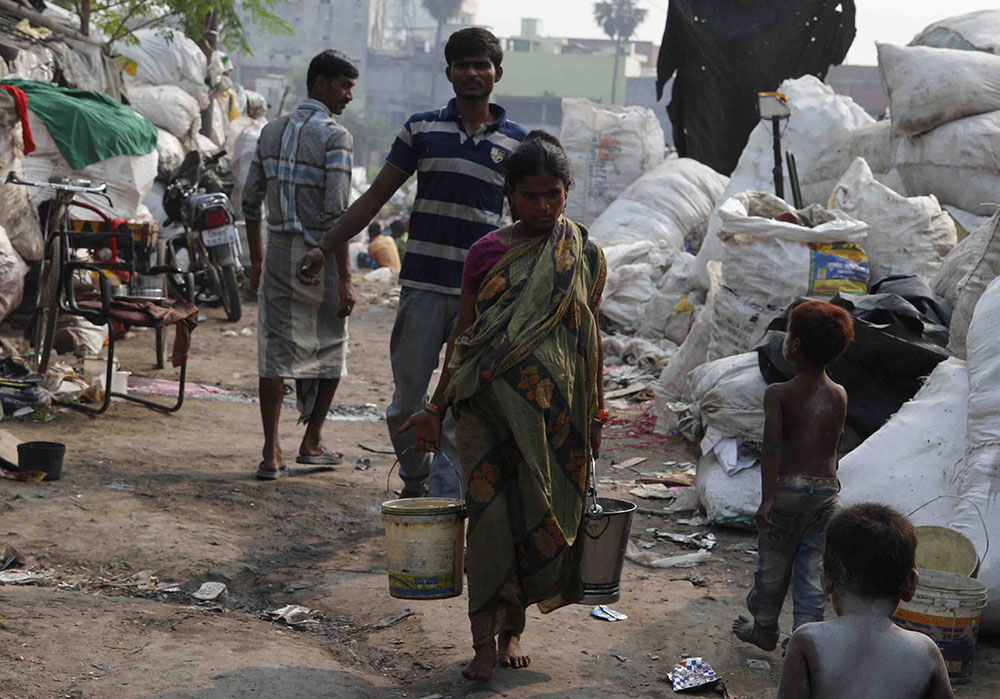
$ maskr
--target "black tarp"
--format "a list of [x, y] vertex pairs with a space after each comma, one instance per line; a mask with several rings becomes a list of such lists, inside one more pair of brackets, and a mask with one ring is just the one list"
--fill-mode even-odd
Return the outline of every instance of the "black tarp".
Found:
[[[828, 368], [830, 378], [844, 386], [848, 394], [847, 424], [862, 440], [875, 432], [907, 401], [913, 397], [936, 366], [950, 356], [943, 345], [947, 340], [947, 329], [938, 323], [939, 318], [926, 315], [905, 298], [892, 292], [872, 295], [838, 295], [830, 301], [851, 313], [854, 323], [855, 339], [842, 356]], [[783, 316], [772, 323], [766, 336], [757, 349], [761, 373], [768, 384], [789, 380], [794, 374], [793, 367], [784, 361], [782, 350], [788, 313], [804, 299], [798, 299]], [[951, 314], [946, 302], [928, 291], [924, 297], [930, 299], [946, 316]]]
[[823, 79], [830, 66], [841, 64], [855, 36], [855, 8], [853, 0], [670, 0], [665, 30], [657, 65], [657, 99], [661, 98], [664, 85], [676, 73], [668, 111], [673, 127], [674, 141], [682, 157], [691, 157], [728, 176], [733, 170], [757, 121], [757, 92], [775, 90], [783, 80], [811, 74]]

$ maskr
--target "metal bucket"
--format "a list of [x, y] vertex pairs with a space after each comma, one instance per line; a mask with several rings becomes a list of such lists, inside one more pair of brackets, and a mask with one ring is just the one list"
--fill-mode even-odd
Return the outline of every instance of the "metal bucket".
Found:
[[601, 512], [592, 512], [590, 506], [584, 516], [581, 567], [584, 597], [579, 603], [588, 605], [614, 603], [620, 599], [620, 581], [633, 515], [637, 505], [628, 501], [606, 498], [597, 498], [596, 502], [600, 506]]
[[382, 513], [386, 536], [387, 564], [390, 596], [402, 599], [440, 599], [459, 596], [463, 591], [465, 508], [462, 500], [439, 498], [412, 498], [385, 501], [382, 505]]

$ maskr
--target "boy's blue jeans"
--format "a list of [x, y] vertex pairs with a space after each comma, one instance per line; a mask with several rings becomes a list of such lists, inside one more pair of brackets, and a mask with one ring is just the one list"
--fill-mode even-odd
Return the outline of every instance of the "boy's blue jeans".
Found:
[[838, 488], [803, 485], [776, 484], [774, 492], [772, 515], [773, 526], [758, 533], [759, 562], [755, 572], [754, 585], [747, 598], [747, 606], [760, 632], [776, 639], [779, 633], [778, 620], [790, 582], [793, 586], [793, 630], [805, 623], [822, 620], [826, 599], [821, 580], [821, 564], [824, 552], [826, 525], [838, 506]]

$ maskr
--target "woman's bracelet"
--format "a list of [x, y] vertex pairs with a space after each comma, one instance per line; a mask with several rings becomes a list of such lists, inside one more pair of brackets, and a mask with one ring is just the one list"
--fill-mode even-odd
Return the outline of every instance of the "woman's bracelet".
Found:
[[425, 411], [439, 418], [439, 419], [443, 419], [443, 415], [442, 411], [439, 407], [429, 401], [424, 408], [424, 412]]
[[597, 410], [593, 419], [593, 422], [602, 425], [606, 424], [610, 419], [610, 415], [607, 410], [602, 408]]

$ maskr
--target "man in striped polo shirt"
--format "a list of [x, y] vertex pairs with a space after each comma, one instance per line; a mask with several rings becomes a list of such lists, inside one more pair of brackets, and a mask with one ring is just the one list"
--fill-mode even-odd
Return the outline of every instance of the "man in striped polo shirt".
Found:
[[439, 363], [440, 351], [452, 333], [458, 315], [462, 270], [467, 250], [479, 238], [500, 226], [504, 199], [503, 164], [527, 133], [524, 128], [507, 119], [505, 110], [489, 101], [495, 83], [502, 78], [502, 49], [495, 35], [479, 27], [454, 32], [445, 46], [446, 73], [456, 95], [444, 108], [412, 115], [403, 126], [382, 169], [369, 189], [349, 208], [320, 243], [303, 258], [298, 277], [306, 284], [315, 279], [327, 255], [362, 230], [413, 172], [418, 176], [417, 196], [411, 214], [407, 251], [399, 278], [403, 287], [390, 345], [395, 392], [386, 416], [404, 484], [403, 496], [460, 497], [461, 475], [454, 440], [455, 422], [450, 416], [444, 421], [440, 452], [433, 457], [410, 450], [415, 439], [412, 431], [400, 436], [397, 431], [410, 415], [425, 408], [430, 378]]

